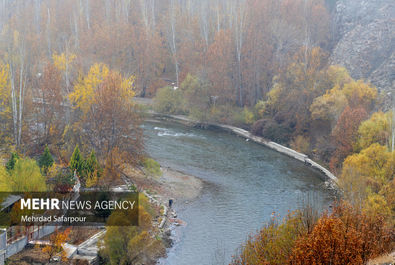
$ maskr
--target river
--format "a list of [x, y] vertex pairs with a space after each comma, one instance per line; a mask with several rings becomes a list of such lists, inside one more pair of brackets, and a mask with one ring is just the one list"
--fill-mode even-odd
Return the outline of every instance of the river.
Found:
[[195, 200], [188, 202], [175, 202], [174, 206], [179, 218], [187, 223], [186, 227], [177, 228], [174, 232], [176, 242], [173, 248], [169, 249], [167, 258], [160, 261], [160, 264], [177, 265], [195, 265], [229, 264], [231, 257], [237, 249], [246, 239], [248, 235], [256, 231], [267, 221], [272, 217], [273, 212], [282, 216], [286, 215], [288, 211], [300, 207], [306, 198], [317, 207], [324, 209], [330, 202], [333, 196], [323, 185], [323, 181], [317, 172], [290, 158], [255, 143], [246, 141], [242, 138], [220, 131], [203, 130], [170, 123], [148, 123], [144, 123], [145, 146], [148, 153], [161, 164], [197, 177], [204, 181], [204, 187], [200, 196]]

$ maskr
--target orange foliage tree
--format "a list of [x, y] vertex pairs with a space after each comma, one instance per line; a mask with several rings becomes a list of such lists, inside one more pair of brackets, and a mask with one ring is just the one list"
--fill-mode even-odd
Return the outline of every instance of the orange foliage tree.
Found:
[[394, 241], [394, 230], [389, 228], [385, 223], [383, 217], [372, 217], [361, 213], [361, 211], [346, 204], [342, 203], [336, 207], [331, 215], [324, 214], [319, 220], [311, 233], [297, 240], [288, 264], [331, 264], [335, 265], [348, 264], [364, 264], [370, 259], [392, 250]]
[[63, 260], [66, 260], [66, 254], [63, 249], [63, 245], [69, 238], [70, 231], [71, 229], [69, 228], [62, 232], [61, 232], [57, 230], [51, 235], [49, 240], [49, 244], [47, 245], [42, 249], [43, 253], [47, 254], [49, 262], [50, 262], [53, 256], [58, 253], [61, 252], [61, 256]]
[[293, 264], [331, 264], [335, 265], [352, 264], [364, 264], [369, 260], [387, 252], [393, 250], [395, 236], [393, 227], [384, 221], [384, 217], [379, 215], [373, 216], [368, 215], [344, 202], [341, 202], [334, 207], [332, 214], [324, 213], [318, 220], [310, 207], [289, 215], [280, 223], [273, 220], [257, 234], [251, 237], [241, 249], [240, 253], [233, 258], [232, 265]]
[[340, 164], [353, 150], [353, 145], [355, 141], [358, 134], [358, 130], [360, 123], [368, 117], [366, 110], [362, 108], [357, 108], [353, 109], [347, 106], [343, 112], [340, 116], [334, 129], [332, 133], [333, 138], [336, 148], [335, 152], [330, 162], [330, 166], [333, 171], [337, 171]]

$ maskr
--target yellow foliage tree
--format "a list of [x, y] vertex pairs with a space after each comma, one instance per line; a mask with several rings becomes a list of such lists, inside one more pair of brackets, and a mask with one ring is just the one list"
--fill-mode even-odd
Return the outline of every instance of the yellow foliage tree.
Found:
[[322, 96], [315, 98], [310, 108], [311, 114], [313, 119], [318, 120], [318, 119], [327, 120], [331, 122], [333, 126], [347, 105], [347, 99], [342, 91], [339, 86], [335, 86], [335, 87], [328, 91]]
[[69, 239], [70, 229], [71, 228], [69, 228], [62, 232], [61, 232], [57, 230], [50, 236], [50, 243], [43, 248], [42, 251], [48, 255], [49, 262], [51, 261], [52, 257], [56, 254], [60, 252], [61, 254], [62, 260], [66, 260], [66, 253], [63, 249], [63, 244]]
[[12, 115], [11, 108], [11, 104], [10, 99], [11, 93], [11, 89], [9, 81], [9, 66], [7, 65], [0, 64], [0, 119], [1, 123], [0, 128], [0, 142], [7, 143], [11, 142], [11, 134], [10, 130], [13, 126], [10, 124]]
[[[6, 179], [5, 179], [10, 187], [11, 191], [26, 192], [40, 192], [47, 191], [46, 183], [45, 181], [45, 177], [41, 175], [40, 169], [35, 161], [31, 159], [18, 159], [16, 163], [14, 168]], [[1, 185], [6, 185], [5, 183]]]
[[347, 98], [349, 103], [350, 107], [363, 107], [367, 110], [371, 109], [377, 97], [377, 89], [365, 83], [361, 80], [357, 80], [359, 81], [353, 81], [344, 85], [343, 90], [343, 91]]
[[392, 112], [382, 113], [384, 112], [377, 112], [372, 115], [370, 119], [363, 122], [361, 124], [358, 131], [359, 136], [358, 145], [359, 148], [362, 149], [369, 147], [372, 143], [378, 143], [382, 145], [386, 145], [391, 146], [391, 130]]
[[371, 216], [375, 216], [379, 215], [384, 216], [387, 218], [391, 218], [391, 209], [389, 203], [387, 202], [385, 197], [379, 194], [374, 193], [370, 193], [367, 198], [363, 206], [363, 210], [367, 215]]
[[338, 66], [330, 66], [326, 72], [327, 78], [330, 83], [332, 88], [323, 95], [319, 97], [315, 98], [310, 108], [312, 118], [316, 120], [320, 119], [323, 120], [327, 120], [331, 122], [333, 126], [347, 105], [348, 105], [352, 108], [356, 107], [359, 108], [361, 107], [368, 111], [370, 110], [377, 97], [377, 88], [372, 87], [360, 80], [355, 82], [349, 75], [345, 68]]
[[328, 67], [327, 72], [328, 80], [335, 86], [343, 87], [344, 85], [345, 84], [350, 82], [353, 81], [348, 72], [347, 69], [341, 66], [336, 65], [332, 65]]
[[0, 106], [2, 110], [3, 113], [5, 111], [2, 109], [6, 108], [9, 109], [9, 101], [10, 93], [9, 74], [9, 66], [0, 64]]
[[343, 175], [345, 175], [352, 171], [368, 180], [376, 192], [394, 176], [394, 171], [392, 163], [392, 156], [385, 146], [382, 146], [376, 143], [363, 150], [358, 154], [351, 155], [345, 159], [343, 166]]
[[85, 76], [80, 76], [74, 88], [74, 90], [69, 96], [71, 102], [75, 107], [80, 109], [85, 114], [90, 110], [90, 106], [95, 102], [95, 93], [98, 87], [109, 74], [109, 70], [107, 66], [103, 64], [96, 63], [90, 68], [89, 73]]
[[9, 183], [9, 176], [7, 171], [5, 167], [0, 165], [0, 192], [7, 192], [11, 190]]
[[65, 53], [61, 53], [59, 56], [57, 53], [54, 53], [52, 57], [53, 61], [55, 66], [59, 71], [64, 72], [67, 70], [68, 66], [69, 65], [73, 62], [76, 57], [76, 55], [71, 53], [66, 55]]
[[395, 165], [394, 161], [395, 153], [390, 153], [386, 147], [376, 143], [363, 150], [358, 154], [354, 154], [346, 158], [343, 164], [342, 176], [340, 179], [340, 184], [344, 192], [345, 198], [353, 204], [363, 208], [370, 214], [372, 214], [380, 212], [389, 218], [390, 209], [395, 209], [393, 194], [391, 195], [394, 190], [394, 186], [392, 183], [395, 172]]

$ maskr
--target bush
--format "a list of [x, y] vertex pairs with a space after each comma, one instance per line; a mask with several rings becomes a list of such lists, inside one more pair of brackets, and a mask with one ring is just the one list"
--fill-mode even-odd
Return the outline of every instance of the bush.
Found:
[[53, 180], [54, 184], [53, 190], [56, 192], [63, 193], [69, 192], [73, 187], [75, 184], [75, 180], [73, 174], [70, 169], [66, 168], [58, 171], [57, 174]]
[[251, 112], [248, 108], [244, 108], [241, 112], [239, 111], [236, 112], [233, 117], [233, 121], [235, 124], [235, 125], [244, 127], [245, 125], [249, 126], [253, 124], [254, 122], [255, 121], [253, 112]]
[[261, 119], [257, 121], [252, 125], [252, 126], [251, 130], [252, 134], [259, 136], [263, 136], [263, 131], [267, 122], [271, 120], [265, 119]]
[[301, 135], [298, 135], [291, 141], [290, 146], [293, 149], [299, 152], [306, 154], [309, 152], [310, 148], [310, 143], [308, 139]]
[[145, 158], [143, 161], [143, 165], [145, 169], [148, 173], [149, 174], [153, 176], [161, 176], [162, 174], [162, 172], [160, 168], [160, 164], [151, 158]]
[[231, 124], [234, 123], [234, 118], [236, 114], [241, 112], [241, 109], [233, 106], [229, 104], [226, 104], [222, 105], [215, 105], [217, 106], [211, 108], [210, 119], [210, 121], [215, 122], [227, 124]]
[[154, 99], [154, 110], [160, 113], [173, 114], [186, 114], [183, 98], [182, 91], [181, 93], [180, 89], [175, 90], [171, 87], [165, 87], [160, 89], [159, 89]]
[[197, 120], [204, 122], [209, 118], [210, 108], [209, 84], [203, 80], [202, 80], [195, 76], [188, 74], [184, 80], [181, 85], [181, 89], [183, 92], [184, 100], [185, 104], [185, 108], [188, 109], [190, 116]]
[[256, 135], [261, 136], [272, 141], [283, 144], [288, 143], [290, 137], [292, 133], [292, 129], [287, 126], [284, 125], [272, 120], [266, 119], [261, 119], [254, 123], [252, 127], [252, 133]]

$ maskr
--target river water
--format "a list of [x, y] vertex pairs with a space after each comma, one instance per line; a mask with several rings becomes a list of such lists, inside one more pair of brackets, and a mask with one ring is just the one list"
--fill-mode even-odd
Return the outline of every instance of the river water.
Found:
[[186, 227], [177, 228], [174, 232], [176, 242], [173, 248], [169, 249], [167, 258], [160, 261], [160, 264], [179, 265], [197, 265], [228, 264], [237, 249], [246, 239], [249, 234], [257, 231], [264, 223], [271, 219], [273, 212], [282, 216], [286, 215], [288, 211], [302, 206], [304, 200], [308, 200], [318, 207], [324, 208], [331, 202], [332, 194], [324, 188], [322, 180], [317, 172], [305, 166], [301, 163], [255, 143], [246, 141], [242, 138], [220, 131], [213, 131], [197, 129], [171, 123], [148, 123], [144, 124], [146, 151], [155, 159], [163, 165], [200, 178], [205, 182], [202, 193], [198, 198], [190, 202], [175, 202], [174, 206], [179, 218], [187, 223]]

